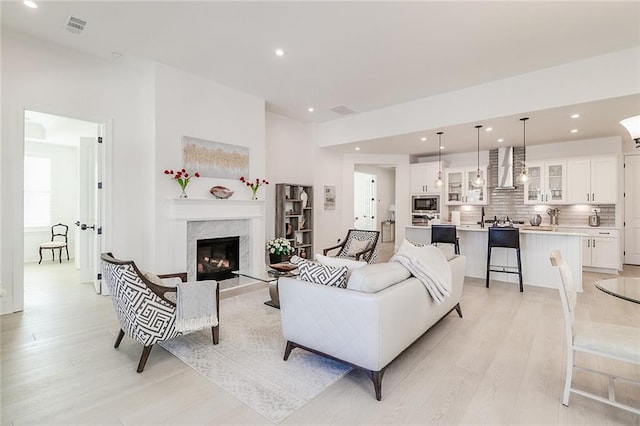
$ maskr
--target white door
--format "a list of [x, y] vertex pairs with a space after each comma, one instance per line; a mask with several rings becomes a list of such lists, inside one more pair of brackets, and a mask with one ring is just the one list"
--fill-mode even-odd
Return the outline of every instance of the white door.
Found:
[[354, 172], [354, 229], [376, 230], [376, 214], [377, 206], [376, 199], [377, 195], [376, 176], [374, 175], [358, 172]]
[[640, 166], [640, 155], [631, 155], [625, 157], [625, 216], [624, 220], [625, 224], [624, 232], [625, 244], [624, 253], [624, 263], [629, 264], [640, 265]]
[[79, 163], [78, 167], [79, 173], [79, 195], [78, 218], [76, 225], [76, 241], [78, 241], [76, 255], [76, 267], [80, 270], [80, 282], [93, 282], [97, 294], [108, 294], [106, 287], [102, 287], [100, 254], [102, 250], [102, 202], [101, 198], [102, 178], [102, 137], [91, 138], [87, 137], [81, 137], [79, 147]]

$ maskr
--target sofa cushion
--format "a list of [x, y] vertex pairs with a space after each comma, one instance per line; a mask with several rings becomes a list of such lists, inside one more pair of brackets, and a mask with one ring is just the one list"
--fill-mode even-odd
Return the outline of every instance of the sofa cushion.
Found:
[[352, 259], [333, 257], [322, 255], [318, 253], [315, 256], [315, 260], [321, 264], [327, 266], [336, 267], [340, 267], [344, 266], [348, 268], [347, 276], [347, 280], [349, 279], [353, 270], [360, 268], [367, 265], [367, 261], [357, 261]]
[[347, 278], [346, 278], [348, 269], [346, 266], [338, 267], [325, 266], [312, 262], [307, 261], [299, 263], [299, 278], [304, 281], [336, 287], [345, 288], [347, 283]]
[[352, 290], [370, 293], [374, 293], [409, 278], [411, 274], [404, 266], [397, 262], [386, 262], [388, 263], [370, 264], [354, 270], [347, 284], [347, 288]]

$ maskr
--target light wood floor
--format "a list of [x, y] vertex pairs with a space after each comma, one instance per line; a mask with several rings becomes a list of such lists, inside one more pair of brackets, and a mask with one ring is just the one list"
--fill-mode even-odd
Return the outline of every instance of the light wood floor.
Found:
[[[382, 402], [375, 401], [372, 383], [365, 374], [355, 371], [339, 381], [288, 419], [283, 424], [393, 425], [398, 424], [515, 424], [538, 425], [574, 424], [609, 425], [614, 424], [639, 425], [639, 417], [572, 394], [568, 409], [560, 403], [564, 377], [564, 340], [561, 308], [556, 290], [527, 287], [522, 295], [514, 285], [496, 282], [488, 290], [480, 280], [469, 279], [465, 283], [462, 305], [464, 319], [451, 314], [434, 327], [390, 365], [384, 377]], [[50, 425], [139, 424], [250, 424], [267, 425], [271, 423], [204, 378], [160, 347], [154, 347], [143, 375], [134, 373], [142, 347], [125, 337], [119, 350], [112, 349], [118, 327], [109, 298], [95, 295], [91, 285], [79, 283], [71, 264], [48, 264], [26, 266], [25, 312], [2, 316], [1, 379], [1, 425], [36, 424]], [[593, 283], [599, 275], [586, 273], [584, 277], [585, 292], [579, 295], [578, 318], [629, 324], [640, 327], [640, 305], [614, 298], [594, 288]], [[607, 369], [636, 379], [640, 378], [640, 368], [582, 357], [581, 363]], [[622, 386], [618, 391], [618, 397], [640, 406], [640, 391]], [[604, 392], [607, 385], [587, 376], [577, 375], [577, 384]], [[624, 274], [640, 276], [640, 267], [627, 267]]]

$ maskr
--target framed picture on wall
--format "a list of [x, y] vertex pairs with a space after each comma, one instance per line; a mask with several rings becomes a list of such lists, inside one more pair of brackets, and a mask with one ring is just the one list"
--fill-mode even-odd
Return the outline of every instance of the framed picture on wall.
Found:
[[324, 209], [327, 210], [335, 210], [336, 192], [336, 187], [334, 186], [324, 186]]
[[185, 136], [182, 139], [183, 145], [183, 158], [184, 168], [188, 170], [198, 170], [201, 176], [206, 177], [232, 179], [237, 179], [242, 176], [247, 176], [249, 173], [249, 148], [241, 146], [206, 140]]

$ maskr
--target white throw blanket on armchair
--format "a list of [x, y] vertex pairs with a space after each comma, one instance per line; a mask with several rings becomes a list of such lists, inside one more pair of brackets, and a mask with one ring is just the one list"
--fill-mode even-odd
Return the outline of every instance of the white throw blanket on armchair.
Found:
[[216, 307], [216, 292], [217, 282], [212, 281], [200, 281], [183, 283], [181, 282], [177, 283], [176, 321], [175, 326], [176, 330], [185, 333], [191, 332], [218, 325], [218, 315]]
[[425, 287], [436, 303], [440, 304], [446, 297], [450, 296], [452, 287], [452, 277], [450, 267], [445, 256], [439, 248], [431, 245], [420, 247], [416, 247], [408, 241], [404, 240], [398, 251], [389, 261], [395, 261], [400, 263], [412, 273]]

